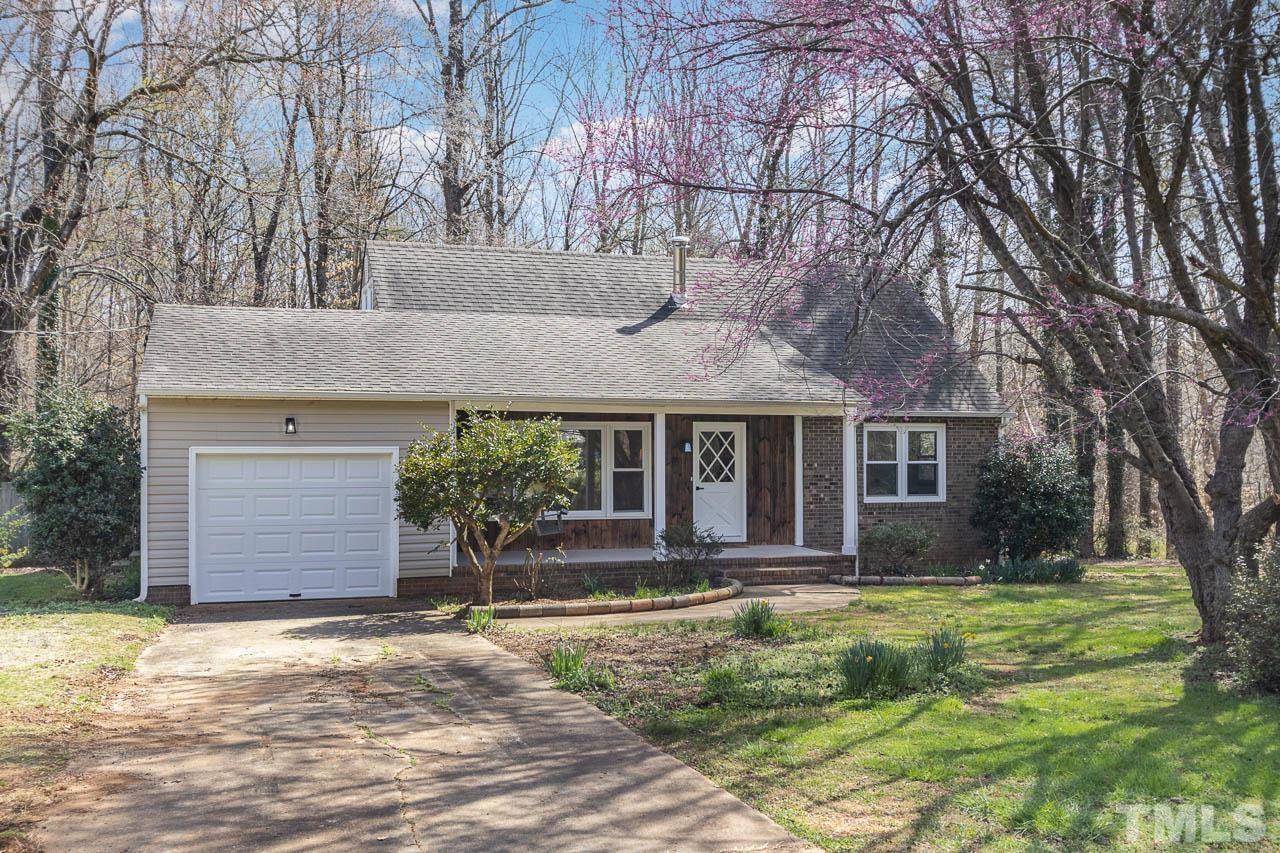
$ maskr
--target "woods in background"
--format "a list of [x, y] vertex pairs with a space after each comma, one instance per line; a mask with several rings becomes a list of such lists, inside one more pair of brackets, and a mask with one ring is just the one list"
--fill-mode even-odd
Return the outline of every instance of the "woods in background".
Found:
[[608, 252], [662, 252], [672, 234], [689, 234], [695, 254], [737, 256], [768, 274], [741, 280], [735, 323], [784, 319], [793, 305], [786, 286], [827, 263], [856, 269], [869, 284], [905, 278], [927, 297], [956, 341], [956, 356], [977, 362], [1012, 407], [1015, 426], [1057, 434], [1074, 445], [1078, 470], [1094, 484], [1096, 522], [1081, 551], [1155, 553], [1170, 530], [1181, 555], [1205, 568], [1200, 598], [1216, 597], [1232, 562], [1270, 533], [1280, 511], [1280, 437], [1274, 418], [1280, 213], [1271, 125], [1277, 11], [1259, 2], [985, 4], [965, 1], [901, 5], [746, 0], [582, 6], [551, 0], [492, 0], [155, 3], [150, 0], [7, 0], [0, 24], [0, 132], [5, 219], [0, 233], [0, 387], [6, 412], [30, 406], [36, 387], [67, 380], [130, 407], [150, 306], [159, 301], [320, 308], [354, 307], [365, 239], [441, 240]]

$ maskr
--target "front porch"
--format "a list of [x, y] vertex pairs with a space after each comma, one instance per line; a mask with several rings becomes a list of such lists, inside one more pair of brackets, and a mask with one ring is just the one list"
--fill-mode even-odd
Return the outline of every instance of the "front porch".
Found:
[[[753, 564], [783, 566], [808, 565], [820, 565], [830, 561], [834, 564], [841, 561], [840, 555], [803, 546], [766, 544], [762, 545], [728, 545], [714, 561], [719, 565]], [[576, 567], [603, 566], [633, 566], [649, 564], [653, 561], [653, 550], [648, 548], [573, 548], [562, 551], [564, 564]], [[522, 566], [526, 558], [524, 551], [508, 551], [499, 556], [498, 566]], [[553, 550], [543, 554], [556, 554]]]

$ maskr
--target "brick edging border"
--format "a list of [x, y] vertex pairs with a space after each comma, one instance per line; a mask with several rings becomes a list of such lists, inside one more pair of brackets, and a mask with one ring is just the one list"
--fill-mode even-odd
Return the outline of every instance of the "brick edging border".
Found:
[[848, 575], [830, 575], [827, 580], [833, 584], [849, 586], [865, 585], [870, 586], [970, 586], [982, 584], [982, 579], [978, 576], [910, 576], [906, 577], [865, 575], [856, 576]]
[[552, 604], [535, 604], [501, 605], [493, 607], [496, 619], [509, 619], [563, 616], [600, 615], [642, 612], [686, 608], [726, 600], [742, 594], [744, 584], [732, 578], [724, 578], [726, 585], [704, 592], [647, 599], [632, 599], [605, 601], [571, 602]]

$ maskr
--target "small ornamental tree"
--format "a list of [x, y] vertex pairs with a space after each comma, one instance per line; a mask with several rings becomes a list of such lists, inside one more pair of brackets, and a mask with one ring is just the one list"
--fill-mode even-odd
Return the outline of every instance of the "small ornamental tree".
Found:
[[983, 464], [979, 477], [971, 523], [982, 532], [985, 545], [1014, 560], [1034, 559], [1048, 552], [1067, 551], [1076, 543], [1088, 520], [1087, 482], [1077, 474], [1073, 456], [1068, 445], [1042, 440], [1023, 440], [1000, 444]]
[[400, 517], [424, 530], [444, 521], [453, 521], [460, 547], [468, 557], [475, 579], [475, 597], [482, 605], [492, 603], [494, 574], [500, 553], [529, 528], [544, 510], [566, 507], [575, 493], [573, 486], [581, 458], [576, 447], [562, 436], [558, 419], [546, 418], [523, 420], [507, 419], [494, 410], [467, 410], [463, 416], [463, 426], [456, 438], [447, 432], [433, 432], [413, 442], [398, 469], [397, 498]]
[[13, 484], [25, 503], [31, 551], [60, 569], [81, 594], [98, 595], [108, 566], [134, 549], [138, 528], [141, 467], [138, 443], [125, 411], [89, 397], [75, 387], [61, 387], [41, 396], [34, 411], [11, 416], [6, 432], [19, 460]]

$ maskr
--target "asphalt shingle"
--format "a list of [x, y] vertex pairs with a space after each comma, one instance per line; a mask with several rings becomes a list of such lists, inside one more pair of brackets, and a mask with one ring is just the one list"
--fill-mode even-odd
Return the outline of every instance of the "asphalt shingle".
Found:
[[267, 395], [272, 393], [363, 394], [430, 398], [549, 399], [642, 402], [658, 401], [866, 403], [869, 396], [886, 411], [992, 413], [1004, 408], [972, 361], [948, 347], [942, 325], [912, 288], [896, 282], [872, 291], [839, 273], [820, 276], [798, 288], [800, 303], [745, 337], [726, 320], [751, 307], [752, 295], [734, 291], [735, 266], [727, 260], [689, 258], [688, 273], [693, 300], [681, 308], [671, 302], [671, 261], [667, 257], [582, 254], [541, 250], [370, 241], [367, 254], [367, 277], [378, 311], [329, 311], [157, 305], [140, 378], [140, 392]]
[[561, 399], [627, 402], [699, 400], [733, 402], [839, 401], [841, 392], [834, 378], [822, 371], [810, 376], [799, 353], [783, 341], [762, 338], [728, 366], [705, 369], [700, 363], [707, 345], [715, 340], [714, 329], [697, 322], [655, 320], [647, 324], [620, 317], [477, 313], [456, 311], [336, 311], [161, 305], [156, 306], [139, 383], [141, 393], [240, 394], [262, 396], [274, 393], [360, 394], [436, 398]]

